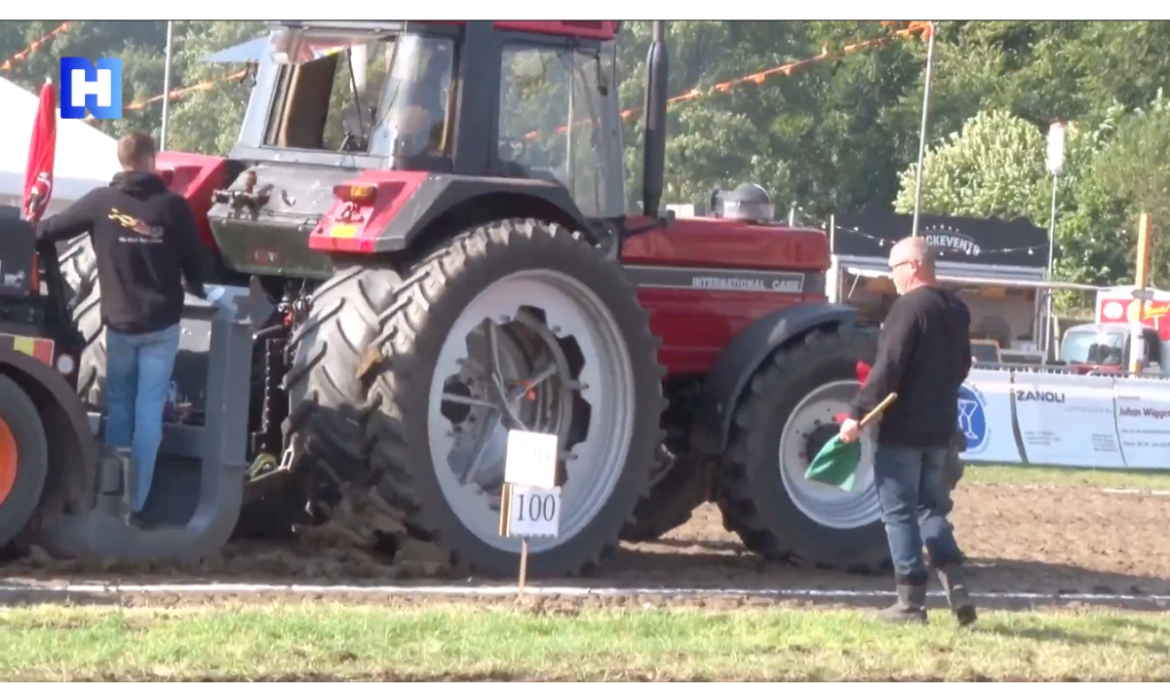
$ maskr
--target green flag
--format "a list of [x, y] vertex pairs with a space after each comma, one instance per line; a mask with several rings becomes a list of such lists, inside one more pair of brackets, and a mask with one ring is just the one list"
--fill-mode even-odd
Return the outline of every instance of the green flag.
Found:
[[835, 435], [824, 444], [806, 470], [805, 477], [809, 480], [836, 486], [845, 491], [852, 491], [855, 472], [861, 459], [861, 439], [846, 443], [842, 441], [839, 435]]

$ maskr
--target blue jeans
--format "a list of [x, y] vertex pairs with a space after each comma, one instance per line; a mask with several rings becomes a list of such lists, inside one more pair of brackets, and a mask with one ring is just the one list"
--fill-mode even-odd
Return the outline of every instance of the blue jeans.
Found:
[[106, 330], [108, 414], [105, 435], [106, 444], [114, 448], [130, 448], [136, 471], [137, 484], [132, 496], [132, 511], [141, 512], [149, 493], [158, 451], [162, 440], [163, 416], [180, 339], [180, 326], [176, 325], [160, 331], [138, 335], [126, 335], [110, 330]]
[[942, 475], [949, 449], [944, 447], [924, 449], [878, 445], [874, 457], [874, 475], [884, 524], [886, 528], [896, 580], [900, 584], [924, 584], [927, 578], [922, 551], [924, 543], [935, 565], [963, 562], [963, 557], [943, 512], [948, 493]]

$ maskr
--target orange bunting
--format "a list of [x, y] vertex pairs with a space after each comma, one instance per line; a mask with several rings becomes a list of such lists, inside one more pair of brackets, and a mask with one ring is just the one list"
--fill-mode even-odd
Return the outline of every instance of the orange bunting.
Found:
[[[197, 84], [173, 90], [168, 93], [161, 94], [141, 101], [137, 101], [124, 106], [125, 110], [139, 110], [150, 104], [161, 101], [165, 99], [174, 100], [193, 92], [208, 90], [220, 82], [216, 80], [208, 80]], [[232, 74], [222, 79], [222, 82], [230, 82], [240, 80], [247, 76], [249, 70], [245, 69]], [[95, 120], [91, 113], [85, 117], [86, 122]]]
[[21, 62], [34, 52], [54, 38], [60, 33], [68, 29], [72, 22], [64, 22], [56, 28], [48, 33], [43, 35], [40, 39], [32, 43], [23, 50], [0, 64], [0, 71], [8, 71], [14, 68], [16, 62]]
[[[932, 22], [913, 22], [906, 28], [896, 31], [891, 35], [862, 41], [845, 46], [835, 53], [830, 51], [827, 46], [823, 46], [820, 54], [812, 57], [791, 62], [738, 78], [715, 84], [710, 90], [728, 94], [733, 86], [749, 82], [759, 85], [763, 85], [768, 76], [779, 74], [789, 76], [801, 67], [817, 62], [826, 61], [854, 54], [859, 51], [887, 44], [895, 39], [907, 37], [932, 30]], [[675, 103], [700, 98], [706, 93], [693, 89], [683, 94], [667, 99], [668, 106]], [[634, 107], [621, 112], [622, 119], [626, 119], [642, 111], [643, 107]], [[881, 26], [888, 27], [906, 22], [882, 21]], [[531, 139], [539, 139], [539, 133], [530, 133]]]

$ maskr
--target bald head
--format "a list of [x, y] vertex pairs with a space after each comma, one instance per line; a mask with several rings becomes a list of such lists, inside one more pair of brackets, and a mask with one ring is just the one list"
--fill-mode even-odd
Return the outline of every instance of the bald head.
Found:
[[928, 244], [922, 237], [915, 236], [902, 239], [892, 248], [889, 259], [889, 264], [897, 291], [901, 294], [921, 286], [935, 284], [934, 255]]
[[900, 262], [910, 261], [919, 263], [924, 266], [933, 267], [934, 263], [933, 254], [925, 240], [921, 237], [914, 236], [902, 239], [894, 245], [890, 254], [890, 265], [892, 266]]

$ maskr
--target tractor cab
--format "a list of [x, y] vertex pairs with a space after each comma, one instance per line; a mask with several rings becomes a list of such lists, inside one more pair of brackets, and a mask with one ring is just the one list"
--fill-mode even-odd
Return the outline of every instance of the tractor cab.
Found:
[[[256, 71], [256, 81], [238, 142], [230, 155], [247, 169], [228, 187], [215, 193], [207, 237], [235, 270], [299, 277], [328, 276], [332, 263], [322, 252], [394, 252], [409, 244], [425, 222], [463, 203], [465, 213], [506, 213], [503, 202], [540, 205], [540, 214], [566, 216], [577, 224], [622, 217], [625, 207], [622, 146], [615, 80], [616, 22], [275, 22]], [[409, 215], [396, 225], [378, 225], [390, 212]], [[492, 201], [474, 203], [475, 198], [491, 194]]]

